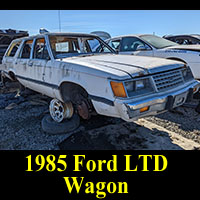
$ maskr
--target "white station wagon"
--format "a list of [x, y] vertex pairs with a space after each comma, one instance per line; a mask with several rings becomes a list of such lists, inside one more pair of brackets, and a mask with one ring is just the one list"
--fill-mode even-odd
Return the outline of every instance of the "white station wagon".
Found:
[[194, 76], [196, 79], [200, 79], [200, 45], [180, 45], [176, 43], [157, 36], [149, 34], [140, 34], [136, 35], [127, 35], [114, 37], [106, 41], [109, 45], [121, 54], [130, 54], [140, 56], [147, 56], [158, 57], [176, 60], [181, 61], [189, 65], [192, 71]]
[[3, 63], [0, 68], [3, 75], [8, 77], [13, 80], [18, 80], [22, 85], [52, 98], [49, 108], [51, 116], [56, 122], [60, 122], [65, 118], [71, 118], [75, 112], [85, 119], [89, 119], [92, 113], [121, 118], [130, 122], [144, 116], [154, 115], [181, 105], [192, 97], [193, 93], [199, 89], [200, 85], [198, 81], [194, 80], [192, 73], [189, 67], [184, 63], [165, 59], [125, 55], [119, 55], [115, 53], [113, 49], [104, 42], [96, 35], [75, 33], [46, 33], [41, 35], [32, 36], [14, 40], [8, 48], [3, 58]]

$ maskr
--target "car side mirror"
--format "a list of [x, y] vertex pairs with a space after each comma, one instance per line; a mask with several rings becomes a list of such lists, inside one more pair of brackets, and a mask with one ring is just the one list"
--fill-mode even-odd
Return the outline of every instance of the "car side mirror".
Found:
[[146, 45], [139, 45], [136, 50], [140, 51], [149, 50], [151, 49]]
[[119, 49], [115, 49], [115, 51], [118, 55], [119, 53]]

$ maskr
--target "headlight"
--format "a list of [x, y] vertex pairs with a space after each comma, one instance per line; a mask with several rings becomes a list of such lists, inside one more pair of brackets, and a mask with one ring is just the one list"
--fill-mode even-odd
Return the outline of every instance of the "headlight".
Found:
[[128, 93], [132, 91], [133, 91], [133, 90], [135, 86], [133, 81], [128, 81], [130, 82], [125, 82], [125, 86]]
[[193, 79], [194, 77], [191, 70], [189, 66], [184, 66], [186, 67], [182, 70], [182, 74], [185, 81], [187, 81]]
[[145, 80], [137, 80], [135, 85], [135, 89], [138, 90], [140, 90], [144, 88], [145, 86]]
[[135, 81], [131, 81], [125, 82], [125, 85], [127, 92], [131, 92], [136, 90], [137, 91], [144, 88], [145, 87], [145, 83], [144, 80], [139, 80]]
[[150, 81], [149, 78], [145, 78], [132, 81], [134, 80], [124, 82], [120, 82], [112, 81], [110, 82], [112, 90], [114, 94], [114, 96], [119, 97], [121, 97], [126, 98], [127, 96], [129, 97], [141, 95], [145, 95], [153, 92], [154, 90]]
[[140, 79], [133, 81], [129, 81], [125, 82], [125, 86], [129, 97], [133, 96], [142, 95], [144, 94], [145, 95], [154, 91], [154, 90], [150, 81], [149, 78], [144, 78], [146, 79]]

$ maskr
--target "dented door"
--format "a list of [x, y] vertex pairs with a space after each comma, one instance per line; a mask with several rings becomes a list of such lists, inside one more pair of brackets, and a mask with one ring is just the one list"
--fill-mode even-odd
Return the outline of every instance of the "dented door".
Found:
[[30, 59], [27, 64], [29, 69], [30, 69], [30, 77], [37, 83], [38, 80], [38, 83], [42, 81], [43, 82], [45, 81], [44, 77], [45, 73], [44, 72], [47, 61], [46, 60], [36, 59]]
[[52, 89], [47, 81], [45, 77], [45, 71], [47, 64], [48, 66], [50, 62], [51, 63], [50, 57], [48, 52], [46, 43], [44, 37], [40, 37], [35, 39], [34, 44], [32, 50], [32, 55], [27, 64], [28, 67], [30, 71], [30, 75], [31, 79], [30, 80], [31, 84], [31, 88], [42, 93], [50, 96], [51, 91]]

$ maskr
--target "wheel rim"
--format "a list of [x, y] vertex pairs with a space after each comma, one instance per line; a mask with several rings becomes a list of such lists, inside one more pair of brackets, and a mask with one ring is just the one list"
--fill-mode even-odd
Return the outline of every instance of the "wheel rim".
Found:
[[73, 107], [71, 103], [71, 102], [66, 103], [62, 103], [62, 102], [56, 99], [53, 99], [50, 103], [49, 109], [50, 113], [51, 116], [53, 120], [57, 122], [61, 122], [63, 119], [67, 118], [71, 118], [73, 114]]

